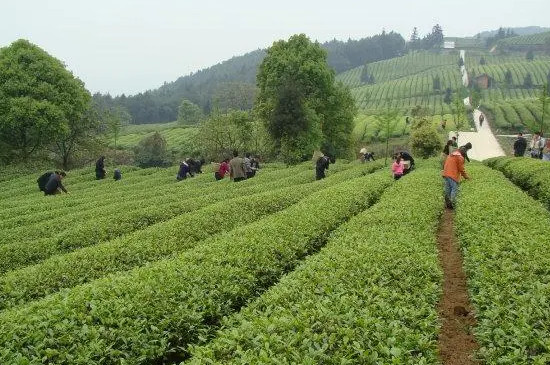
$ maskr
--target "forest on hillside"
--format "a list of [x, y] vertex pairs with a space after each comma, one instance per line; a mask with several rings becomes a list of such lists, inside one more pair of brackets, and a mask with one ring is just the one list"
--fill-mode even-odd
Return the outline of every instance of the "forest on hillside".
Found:
[[[209, 114], [212, 109], [226, 109], [230, 108], [239, 110], [250, 109], [254, 96], [255, 83], [259, 65], [265, 56], [265, 50], [259, 49], [241, 56], [237, 56], [213, 66], [182, 77], [173, 82], [166, 83], [157, 89], [151, 90], [132, 96], [121, 95], [114, 97], [108, 94], [104, 95], [98, 93], [92, 96], [96, 103], [106, 108], [120, 106], [127, 110], [131, 117], [132, 124], [138, 124], [168, 122], [176, 120], [178, 115], [178, 108], [183, 99], [187, 99], [199, 106], [205, 114]], [[368, 63], [391, 58], [401, 55], [406, 52], [406, 41], [400, 34], [393, 32], [383, 33], [358, 40], [339, 41], [335, 39], [321, 45], [327, 52], [329, 66], [337, 73]], [[220, 101], [229, 99], [240, 100], [233, 105], [220, 105]]]

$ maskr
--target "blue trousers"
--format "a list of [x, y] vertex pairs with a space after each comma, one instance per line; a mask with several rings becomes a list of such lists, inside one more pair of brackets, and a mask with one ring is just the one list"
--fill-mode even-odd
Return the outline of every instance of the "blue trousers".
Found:
[[455, 203], [456, 196], [458, 192], [458, 188], [459, 184], [454, 180], [453, 179], [448, 177], [444, 177], [445, 184], [444, 188], [445, 194], [445, 198], [452, 202], [453, 203]]

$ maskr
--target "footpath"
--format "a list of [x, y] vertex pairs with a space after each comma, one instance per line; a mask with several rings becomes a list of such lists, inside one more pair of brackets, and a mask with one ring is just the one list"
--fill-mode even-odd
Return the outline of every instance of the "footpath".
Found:
[[[488, 158], [494, 157], [505, 156], [504, 151], [491, 131], [489, 122], [484, 114], [484, 121], [480, 124], [480, 117], [483, 113], [476, 108], [473, 113], [476, 132], [458, 132], [458, 142], [459, 146], [463, 145], [469, 142], [473, 147], [468, 153], [468, 157], [471, 159], [481, 161]], [[462, 66], [463, 81], [467, 87], [468, 78], [465, 66]], [[457, 134], [454, 130], [449, 133], [449, 139]], [[465, 51], [460, 51], [460, 56], [464, 61], [465, 57]]]

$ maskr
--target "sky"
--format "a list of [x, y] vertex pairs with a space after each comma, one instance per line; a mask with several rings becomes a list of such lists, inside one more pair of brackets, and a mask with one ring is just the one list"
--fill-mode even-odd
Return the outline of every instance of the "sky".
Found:
[[379, 33], [383, 30], [400, 32], [407, 40], [414, 26], [418, 27], [421, 36], [429, 32], [434, 24], [440, 23], [446, 36], [471, 36], [483, 30], [491, 30], [503, 26], [507, 27], [536, 25], [549, 27], [550, 0], [418, 0], [364, 1], [286, 0], [268, 1], [236, 0], [227, 1], [199, 0], [96, 0], [92, 1], [72, 0], [3, 0], [0, 9], [0, 47], [4, 47], [21, 38], [27, 39], [60, 60], [94, 92], [131, 95], [161, 86], [165, 82], [171, 82], [180, 77], [259, 48], [267, 48], [275, 41], [289, 38], [292, 34], [303, 33], [318, 41], [357, 39]]

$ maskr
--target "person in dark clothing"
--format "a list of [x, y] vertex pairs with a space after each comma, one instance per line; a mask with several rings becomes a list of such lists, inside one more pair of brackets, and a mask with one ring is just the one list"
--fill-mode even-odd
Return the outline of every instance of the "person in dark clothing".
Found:
[[469, 142], [467, 143], [459, 148], [459, 150], [461, 154], [464, 158], [466, 161], [470, 162], [470, 160], [466, 152], [472, 148], [472, 144]]
[[458, 137], [454, 136], [451, 138], [452, 142], [452, 148], [453, 146], [456, 150], [458, 147], [457, 138]]
[[202, 174], [202, 165], [203, 165], [205, 161], [204, 159], [198, 160], [196, 160], [192, 158], [188, 158], [185, 162], [188, 164], [189, 168], [189, 172], [192, 177], [196, 174]]
[[367, 152], [365, 148], [365, 152], [361, 154], [361, 160], [362, 162], [375, 161], [374, 154], [374, 152]]
[[404, 162], [405, 168], [403, 175], [407, 174], [414, 169], [415, 165], [415, 163], [414, 159], [408, 152], [404, 151], [403, 151], [399, 153], [399, 157], [400, 156], [402, 161]]
[[49, 180], [50, 176], [55, 173], [58, 174], [60, 173], [57, 171], [49, 171], [41, 175], [37, 180], [38, 186], [40, 191], [44, 191], [46, 185]]
[[44, 189], [44, 194], [47, 195], [55, 195], [61, 193], [61, 191], [68, 193], [64, 186], [62, 185], [61, 180], [66, 176], [65, 172], [54, 172], [54, 173], [50, 175], [48, 181], [45, 186]]
[[484, 115], [482, 114], [480, 114], [479, 119], [479, 123], [480, 127], [481, 127], [484, 121]]
[[527, 148], [527, 142], [522, 133], [520, 132], [517, 137], [513, 145], [514, 152], [514, 156], [517, 157], [523, 157]]
[[451, 149], [453, 145], [453, 141], [452, 140], [448, 140], [446, 144], [443, 149], [443, 153], [445, 158], [451, 153]]
[[245, 153], [245, 156], [243, 160], [244, 168], [247, 180], [249, 178], [255, 177], [254, 176], [255, 174], [252, 168], [252, 164], [251, 166], [252, 161], [251, 154], [249, 153]]
[[257, 171], [258, 170], [260, 169], [259, 158], [258, 156], [251, 158], [251, 165], [253, 172], [253, 177]]
[[96, 178], [97, 180], [104, 179], [106, 176], [106, 172], [104, 168], [104, 164], [105, 156], [101, 156], [96, 162], [95, 172], [96, 174]]
[[322, 156], [317, 160], [316, 165], [316, 180], [319, 180], [325, 178], [325, 170], [329, 168], [330, 160], [331, 159], [327, 156]]
[[192, 173], [190, 172], [190, 168], [189, 164], [185, 161], [181, 161], [178, 173], [176, 178], [179, 181], [186, 179], [188, 174], [191, 177], [193, 177]]
[[118, 168], [114, 170], [114, 176], [113, 176], [115, 181], [121, 180], [122, 176], [120, 169], [118, 169]]

